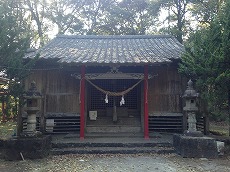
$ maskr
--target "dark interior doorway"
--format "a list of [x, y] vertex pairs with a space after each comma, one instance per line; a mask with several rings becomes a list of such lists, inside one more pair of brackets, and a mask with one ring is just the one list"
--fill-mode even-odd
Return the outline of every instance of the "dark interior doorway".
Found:
[[[88, 111], [97, 111], [97, 117], [107, 117], [112, 116], [114, 106], [116, 106], [117, 114], [117, 118], [124, 117], [140, 117], [141, 111], [141, 84], [137, 85], [135, 88], [125, 95], [124, 96], [125, 104], [121, 105], [120, 107], [121, 96], [108, 96], [108, 103], [105, 103], [105, 99], [106, 95], [98, 90], [93, 86], [90, 84], [88, 84], [88, 99], [87, 97], [88, 103], [87, 101], [88, 107]], [[90, 81], [92, 82], [99, 87], [103, 89], [108, 91], [119, 92], [123, 91], [131, 87], [136, 83], [138, 82], [138, 80], [130, 79], [103, 79], [99, 80], [94, 80]]]

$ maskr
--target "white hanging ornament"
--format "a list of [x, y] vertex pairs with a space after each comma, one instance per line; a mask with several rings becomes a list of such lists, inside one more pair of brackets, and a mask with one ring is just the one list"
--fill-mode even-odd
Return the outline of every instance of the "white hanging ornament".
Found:
[[125, 103], [124, 96], [123, 94], [120, 102], [120, 106], [124, 105]]
[[108, 102], [108, 95], [106, 94], [105, 101], [106, 105]]

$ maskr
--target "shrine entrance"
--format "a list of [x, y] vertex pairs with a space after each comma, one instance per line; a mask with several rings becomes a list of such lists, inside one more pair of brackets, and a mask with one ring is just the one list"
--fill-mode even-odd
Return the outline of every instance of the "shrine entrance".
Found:
[[[141, 80], [133, 79], [99, 79], [95, 80], [91, 80], [87, 87], [87, 106], [88, 112], [86, 124], [86, 128], [88, 132], [140, 132], [141, 130]], [[116, 93], [120, 93], [125, 90], [130, 89], [126, 94], [122, 95], [116, 94], [114, 95], [106, 94], [98, 89], [99, 88], [111, 92]]]

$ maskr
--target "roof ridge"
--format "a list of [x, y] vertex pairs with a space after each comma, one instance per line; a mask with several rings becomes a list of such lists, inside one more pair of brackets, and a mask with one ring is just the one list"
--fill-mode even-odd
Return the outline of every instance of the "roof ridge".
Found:
[[56, 38], [74, 39], [142, 39], [159, 38], [170, 38], [174, 37], [171, 35], [161, 34], [163, 35], [65, 35], [59, 34], [61, 35], [57, 35]]

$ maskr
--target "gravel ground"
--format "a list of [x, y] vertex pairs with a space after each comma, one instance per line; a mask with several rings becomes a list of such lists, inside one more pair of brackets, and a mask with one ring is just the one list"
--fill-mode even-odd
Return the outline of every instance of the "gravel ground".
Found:
[[14, 161], [8, 161], [0, 160], [0, 171], [3, 172], [68, 172], [183, 172], [187, 171], [200, 172], [230, 172], [230, 157], [225, 157], [217, 159], [207, 160], [209, 159], [199, 159], [183, 158], [175, 154], [157, 155], [159, 154], [106, 154], [94, 155], [96, 154], [84, 155], [71, 154], [69, 155], [55, 156], [51, 156], [47, 158], [43, 159], [36, 160]]

